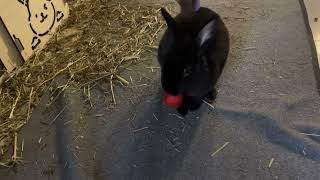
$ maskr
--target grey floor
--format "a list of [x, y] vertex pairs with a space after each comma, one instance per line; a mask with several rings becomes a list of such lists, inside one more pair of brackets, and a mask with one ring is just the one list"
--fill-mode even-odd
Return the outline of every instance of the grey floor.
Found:
[[[164, 107], [161, 101], [162, 94], [159, 84], [159, 73], [156, 69], [154, 73], [145, 67], [156, 66], [155, 52], [150, 55], [150, 60], [128, 70], [123, 76], [127, 78], [132, 77], [134, 82], [131, 88], [116, 88], [116, 97], [119, 105], [113, 108], [106, 105], [110, 99], [105, 99], [105, 94], [108, 90], [108, 85], [98, 85], [93, 89], [90, 102], [83, 93], [66, 90], [50, 107], [44, 108], [50, 97], [44, 96], [42, 104], [33, 114], [30, 124], [24, 128], [23, 135], [25, 143], [24, 154], [26, 164], [18, 168], [17, 173], [0, 169], [0, 177], [4, 180], [70, 179], [151, 180], [201, 180], [224, 179], [229, 180], [246, 179], [316, 180], [320, 179], [320, 138], [314, 134], [320, 134], [320, 101], [317, 85], [315, 55], [310, 41], [311, 37], [306, 28], [303, 13], [299, 1], [257, 1], [253, 0], [241, 1], [207, 1], [201, 4], [215, 10], [223, 16], [230, 31], [232, 47], [231, 53], [218, 86], [219, 93], [213, 108], [203, 105], [199, 111], [190, 114], [184, 119], [176, 116], [175, 111]], [[222, 150], [211, 156], [216, 150], [228, 143]], [[52, 125], [44, 125], [56, 118], [60, 114]], [[37, 142], [42, 137], [42, 144]]]

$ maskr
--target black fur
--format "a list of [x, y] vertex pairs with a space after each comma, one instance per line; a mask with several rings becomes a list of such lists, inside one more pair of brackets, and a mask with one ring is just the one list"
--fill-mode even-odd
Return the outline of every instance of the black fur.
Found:
[[161, 67], [161, 83], [165, 92], [172, 95], [182, 94], [184, 97], [184, 101], [181, 107], [176, 110], [182, 115], [186, 115], [189, 110], [195, 110], [199, 108], [204, 100], [211, 102], [215, 99], [216, 94], [215, 85], [222, 71], [229, 52], [229, 36], [227, 28], [218, 14], [207, 8], [202, 8], [190, 19], [185, 19], [180, 15], [174, 18], [173, 19], [166, 10], [162, 8], [161, 12], [166, 22], [168, 27], [160, 42], [158, 52], [158, 60]]

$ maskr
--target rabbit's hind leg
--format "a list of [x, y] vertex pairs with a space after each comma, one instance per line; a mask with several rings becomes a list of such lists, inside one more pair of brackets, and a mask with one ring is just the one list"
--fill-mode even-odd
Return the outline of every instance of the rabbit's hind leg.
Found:
[[209, 103], [213, 103], [213, 102], [216, 98], [217, 94], [217, 90], [214, 88], [213, 90], [209, 92], [205, 95], [204, 100], [208, 102]]
[[188, 115], [187, 114], [189, 110], [187, 103], [184, 102], [178, 109], [177, 107], [177, 112], [182, 116]]
[[177, 112], [182, 116], [188, 115], [187, 114], [189, 110], [189, 97], [187, 96], [185, 96], [183, 100], [182, 104], [178, 109], [177, 107]]
[[190, 111], [194, 111], [199, 109], [201, 106], [203, 102], [202, 103], [202, 98], [200, 97], [189, 97], [188, 100], [188, 104]]

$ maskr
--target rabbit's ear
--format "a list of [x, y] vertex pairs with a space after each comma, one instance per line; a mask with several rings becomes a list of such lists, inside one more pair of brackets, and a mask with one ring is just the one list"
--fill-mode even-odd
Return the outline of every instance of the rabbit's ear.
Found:
[[161, 13], [166, 22], [166, 23], [168, 27], [168, 28], [175, 29], [176, 29], [176, 22], [172, 17], [167, 11], [165, 8], [161, 8]]
[[199, 47], [202, 47], [203, 45], [204, 44], [210, 39], [214, 37], [216, 29], [215, 24], [216, 26], [216, 20], [212, 20], [204, 26], [201, 30], [198, 35], [198, 43]]

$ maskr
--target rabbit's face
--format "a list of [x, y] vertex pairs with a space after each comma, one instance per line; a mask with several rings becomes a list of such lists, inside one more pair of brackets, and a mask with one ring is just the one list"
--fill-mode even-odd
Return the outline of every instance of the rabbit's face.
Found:
[[195, 42], [190, 35], [184, 34], [182, 32], [177, 36], [175, 36], [173, 41], [169, 48], [167, 56], [165, 57], [166, 61], [163, 63], [161, 71], [161, 80], [163, 89], [169, 94], [173, 95], [177, 95], [181, 93], [181, 88], [185, 74], [185, 68], [190, 64], [192, 60], [196, 59], [195, 54], [196, 56], [196, 50], [194, 46]]
[[182, 84], [184, 73], [184, 69], [179, 61], [180, 60], [172, 59], [172, 61], [165, 62], [161, 70], [161, 80], [162, 86], [165, 92], [171, 95], [177, 95], [181, 93], [181, 88], [180, 88]]
[[183, 82], [185, 78], [186, 74], [185, 70], [192, 66], [196, 64], [200, 56], [201, 45], [205, 42], [207, 38], [210, 38], [210, 35], [208, 35], [207, 30], [199, 32], [194, 33], [194, 30], [187, 24], [179, 23], [174, 20], [169, 14], [166, 10], [162, 9], [162, 14], [167, 24], [168, 28], [166, 33], [164, 36], [164, 42], [160, 43], [161, 47], [160, 53], [161, 77], [161, 83], [164, 90], [167, 93], [174, 96], [183, 94], [182, 90]]
[[177, 95], [181, 93], [181, 88], [183, 80], [184, 74], [184, 68], [182, 64], [183, 59], [181, 58], [184, 58], [178, 55], [174, 55], [170, 57], [169, 56], [166, 62], [163, 65], [161, 69], [161, 83], [163, 88], [165, 92], [171, 95]]

